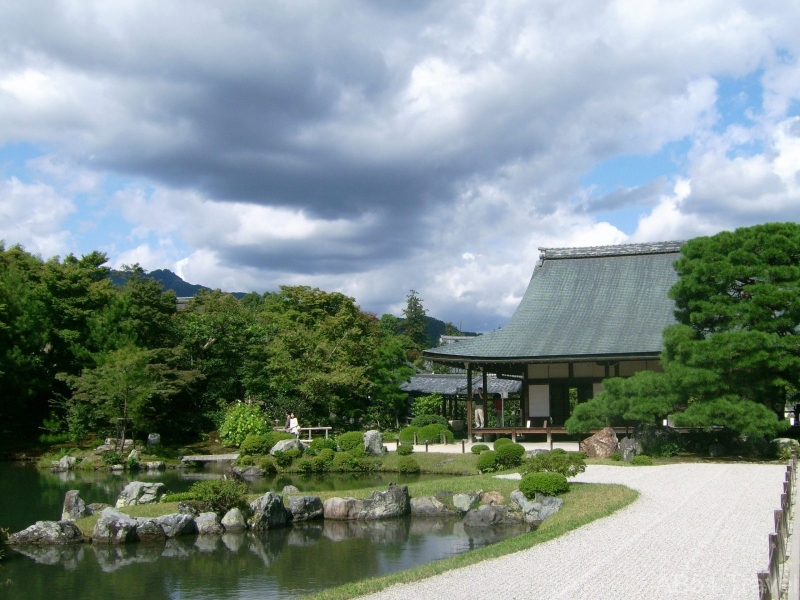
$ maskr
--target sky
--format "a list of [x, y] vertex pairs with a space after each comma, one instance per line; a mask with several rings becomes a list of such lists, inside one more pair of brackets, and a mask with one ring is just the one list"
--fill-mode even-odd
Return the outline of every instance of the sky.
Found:
[[800, 220], [800, 2], [718, 0], [546, 0], [204, 1], [29, 0], [0, 3], [0, 239], [46, 258], [100, 250], [113, 268], [137, 263], [147, 270], [169, 268], [189, 282], [230, 291], [276, 291], [280, 285], [304, 285], [351, 295], [364, 311], [401, 316], [409, 290], [416, 290], [429, 314], [466, 330], [484, 332], [502, 326], [521, 300], [542, 247], [569, 247], [686, 239], [765, 222]]

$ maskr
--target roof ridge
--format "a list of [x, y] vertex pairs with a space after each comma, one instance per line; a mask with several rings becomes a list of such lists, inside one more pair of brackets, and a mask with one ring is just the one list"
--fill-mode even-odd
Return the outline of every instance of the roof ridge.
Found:
[[539, 247], [540, 255], [540, 260], [553, 259], [580, 258], [588, 258], [604, 256], [616, 256], [639, 255], [669, 253], [677, 253], [687, 241], [681, 240], [658, 242], [626, 244], [586, 247], [547, 248]]

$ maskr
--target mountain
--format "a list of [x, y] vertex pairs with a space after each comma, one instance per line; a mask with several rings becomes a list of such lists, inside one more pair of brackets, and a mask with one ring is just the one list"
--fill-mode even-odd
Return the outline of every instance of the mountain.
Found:
[[[211, 291], [211, 288], [196, 284], [192, 284], [185, 281], [178, 275], [167, 269], [159, 269], [145, 273], [145, 277], [153, 279], [161, 283], [165, 291], [172, 290], [179, 297], [191, 297], [203, 290]], [[118, 271], [112, 271], [111, 279], [114, 284], [119, 286], [124, 285], [127, 277], [125, 273]], [[237, 298], [240, 298], [247, 294], [241, 292], [231, 292], [231, 295]]]

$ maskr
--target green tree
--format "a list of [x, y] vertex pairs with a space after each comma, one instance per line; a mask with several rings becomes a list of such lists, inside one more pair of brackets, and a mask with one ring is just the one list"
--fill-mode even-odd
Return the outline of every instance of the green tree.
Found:
[[408, 394], [400, 389], [401, 384], [409, 380], [415, 371], [407, 362], [404, 348], [400, 340], [395, 336], [381, 335], [379, 344], [368, 375], [372, 383], [370, 390], [370, 396], [371, 400], [367, 417], [381, 428], [390, 424], [399, 429], [401, 419], [407, 413], [407, 402]]
[[122, 425], [121, 440], [125, 437], [129, 424], [141, 431], [150, 428], [160, 429], [162, 425], [176, 426], [175, 409], [171, 402], [182, 395], [189, 395], [190, 389], [202, 376], [198, 371], [178, 369], [173, 365], [175, 355], [167, 350], [146, 350], [130, 345], [97, 357], [97, 367], [84, 369], [80, 375], [60, 374], [74, 392], [68, 402], [69, 411], [68, 415], [71, 431], [76, 438], [81, 438], [89, 431], [105, 426], [113, 432], [118, 423]]
[[675, 267], [680, 277], [670, 293], [676, 304], [678, 324], [665, 329], [662, 356], [663, 374], [640, 373], [626, 380], [606, 380], [606, 390], [598, 398], [578, 407], [566, 426], [572, 431], [623, 421], [654, 422], [674, 412], [676, 424], [702, 427], [723, 426], [741, 434], [773, 436], [785, 426], [779, 419], [789, 398], [800, 385], [800, 225], [793, 223], [775, 223], [740, 229], [690, 241], [684, 245]]
[[415, 290], [411, 290], [407, 297], [407, 305], [403, 312], [405, 319], [403, 326], [403, 332], [411, 341], [418, 350], [423, 350], [429, 346], [429, 341], [427, 335], [427, 325], [425, 319], [427, 312], [423, 307], [422, 301]]

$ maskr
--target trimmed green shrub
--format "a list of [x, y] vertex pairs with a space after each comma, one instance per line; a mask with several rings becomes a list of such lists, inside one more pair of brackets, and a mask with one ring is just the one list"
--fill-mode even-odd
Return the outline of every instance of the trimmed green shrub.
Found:
[[471, 452], [475, 454], [480, 454], [485, 451], [489, 451], [490, 449], [488, 445], [484, 444], [476, 444], [471, 447]]
[[268, 454], [271, 448], [275, 444], [272, 440], [272, 436], [268, 434], [248, 434], [240, 446], [240, 452], [244, 454], [253, 455], [261, 455]]
[[314, 450], [318, 455], [320, 450], [325, 449], [330, 449], [335, 452], [337, 448], [337, 443], [334, 439], [326, 438], [314, 438], [310, 444], [309, 448]]
[[303, 458], [298, 462], [297, 468], [301, 472], [307, 474], [313, 472], [313, 459]]
[[525, 453], [525, 449], [521, 444], [512, 443], [500, 445], [500, 446], [496, 451], [496, 461], [498, 468], [503, 469], [516, 467], [522, 464]]
[[321, 448], [317, 455], [313, 457], [311, 461], [312, 465], [312, 469], [314, 472], [321, 473], [329, 471], [334, 463], [335, 452], [329, 448]]
[[341, 452], [337, 452], [334, 456], [333, 465], [336, 470], [341, 471], [354, 471], [358, 463], [359, 457], [350, 455], [349, 453]]
[[495, 450], [499, 450], [499, 448], [505, 445], [515, 443], [509, 438], [499, 438], [494, 441], [493, 445], [493, 449]]
[[195, 482], [188, 491], [193, 494], [195, 499], [205, 505], [212, 511], [223, 516], [229, 510], [235, 507], [245, 508], [247, 506], [246, 497], [248, 490], [246, 485], [235, 481], [218, 479], [219, 480], [207, 480]]
[[425, 414], [414, 417], [409, 425], [420, 428], [433, 424], [437, 424], [449, 428], [449, 423], [445, 417], [437, 414]]
[[251, 455], [245, 454], [240, 454], [240, 455], [235, 462], [237, 466], [251, 466], [255, 465], [255, 459]]
[[260, 458], [257, 462], [257, 466], [262, 469], [266, 473], [273, 474], [277, 472], [277, 465], [273, 457], [269, 456], [265, 456]]
[[267, 434], [270, 430], [262, 410], [257, 405], [237, 403], [228, 407], [225, 411], [223, 421], [218, 430], [221, 440], [227, 445], [239, 447], [249, 434]]
[[537, 493], [552, 496], [558, 495], [569, 491], [570, 487], [565, 476], [559, 473], [553, 472], [536, 472], [525, 475], [520, 482], [520, 491], [529, 499], [533, 499]]
[[523, 473], [546, 472], [550, 472], [559, 473], [566, 477], [571, 477], [576, 475], [585, 471], [586, 467], [584, 454], [580, 452], [567, 452], [561, 449], [555, 449], [549, 452], [537, 454], [528, 459], [524, 464], [522, 469]]
[[400, 473], [419, 473], [421, 469], [417, 461], [413, 457], [409, 456], [404, 456], [398, 460], [397, 467]]
[[477, 467], [481, 473], [487, 473], [497, 471], [497, 466], [496, 462], [497, 452], [489, 450], [480, 454], [477, 463]]
[[644, 454], [640, 454], [633, 457], [629, 464], [636, 466], [652, 466], [653, 464], [652, 460], [650, 456]]
[[167, 502], [181, 502], [192, 501], [196, 500], [194, 493], [187, 491], [186, 492], [172, 493], [165, 494], [161, 499], [160, 502], [166, 503]]
[[288, 468], [296, 458], [300, 458], [302, 456], [302, 452], [297, 449], [292, 449], [285, 451], [279, 451], [275, 452], [274, 459], [278, 466], [282, 468]]
[[614, 452], [609, 456], [610, 460], [618, 462], [622, 460], [622, 456], [620, 452]]
[[412, 454], [414, 450], [413, 445], [409, 444], [403, 444], [397, 447], [397, 454], [402, 456], [406, 456]]
[[354, 431], [352, 432], [347, 432], [342, 434], [337, 437], [336, 442], [339, 449], [343, 452], [348, 452], [356, 448], [361, 447], [363, 448], [363, 432], [359, 431]]
[[444, 434], [447, 443], [452, 443], [454, 439], [453, 433], [446, 427], [436, 424], [431, 424], [420, 428], [418, 432], [418, 441], [422, 444], [427, 442], [433, 444], [441, 443], [442, 439], [442, 434]]
[[399, 436], [401, 443], [414, 443], [414, 435], [420, 431], [418, 427], [411, 426], [405, 428], [400, 431]]

